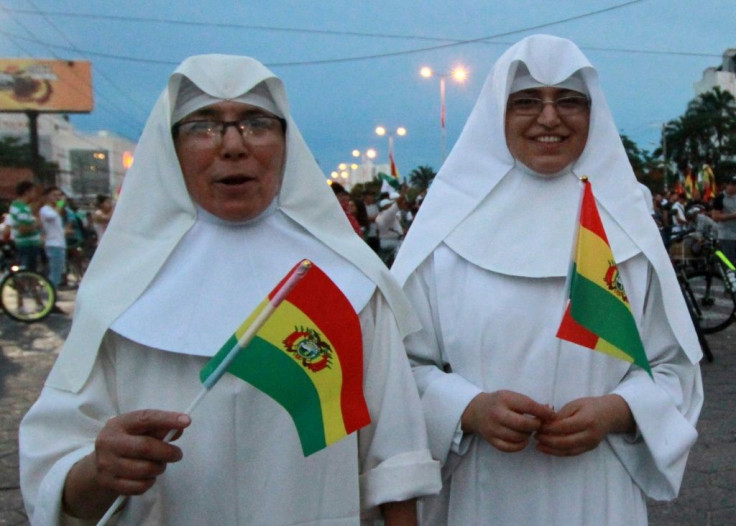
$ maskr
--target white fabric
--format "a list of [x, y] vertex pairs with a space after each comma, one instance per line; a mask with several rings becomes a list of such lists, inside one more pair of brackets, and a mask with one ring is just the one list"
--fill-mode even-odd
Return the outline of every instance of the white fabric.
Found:
[[[33, 525], [61, 524], [60, 503], [65, 477], [73, 463], [92, 451], [96, 437], [109, 418], [132, 410], [150, 408], [183, 411], [200, 390], [199, 371], [206, 361], [298, 260], [305, 258], [315, 261], [341, 288], [360, 314], [364, 351], [364, 387], [372, 424], [305, 460], [290, 417], [278, 404], [238, 379], [226, 375], [208, 394], [179, 442], [186, 460], [168, 467], [149, 492], [128, 501], [119, 518], [126, 524], [348, 525], [376, 514], [378, 504], [439, 492], [438, 463], [430, 458], [418, 397], [401, 341], [417, 322], [403, 293], [375, 254], [354, 233], [290, 116], [282, 84], [254, 59], [214, 55], [189, 58], [175, 72], [148, 120], [113, 216], [80, 288], [72, 330], [39, 398], [20, 427], [21, 489]], [[171, 111], [183, 76], [216, 98], [235, 98], [263, 81], [287, 119], [286, 158], [282, 187], [274, 203], [256, 219], [239, 223], [222, 221], [196, 208], [186, 189], [171, 138]]]
[[[677, 495], [703, 398], [699, 366], [700, 349], [656, 225], [649, 215], [592, 68], [573, 43], [555, 37], [537, 36], [524, 39], [504, 54], [495, 65], [462, 134], [434, 182], [392, 267], [419, 315], [423, 329], [405, 339], [420, 393], [433, 455], [443, 463], [443, 491], [438, 498], [422, 499], [424, 525], [586, 525], [618, 526], [647, 523], [644, 494], [656, 499], [670, 499]], [[566, 282], [580, 206], [580, 175], [588, 175], [631, 307], [653, 370], [654, 382], [643, 370], [628, 363], [556, 338], [566, 299]], [[608, 435], [596, 449], [577, 456], [563, 458], [539, 453], [532, 445], [515, 454], [500, 452], [478, 436], [470, 433], [458, 441], [458, 424], [470, 401], [480, 393], [502, 390], [512, 390], [559, 409], [572, 400], [613, 393], [621, 395], [630, 407], [637, 426], [633, 435]], [[504, 133], [504, 111], [515, 69], [522, 61], [536, 80], [554, 86], [579, 70], [592, 99], [589, 138], [581, 158], [557, 174], [540, 176], [514, 160], [507, 148]]]
[[54, 208], [49, 205], [44, 205], [39, 212], [41, 220], [44, 237], [44, 245], [50, 247], [66, 247], [66, 242], [63, 223], [61, 216]]
[[[479, 206], [483, 213], [471, 214], [460, 227], [448, 235], [445, 242], [466, 259], [486, 269], [511, 275], [533, 277], [566, 276], [569, 270], [580, 202], [581, 184], [574, 174], [567, 172], [554, 176], [537, 176], [523, 167], [514, 167], [499, 183]], [[622, 233], [617, 224], [606, 210], [602, 209], [600, 215], [607, 233], [618, 232], [616, 236], [608, 235], [617, 261], [622, 262], [634, 256], [639, 250], [628, 237]], [[516, 226], [523, 226], [523, 234]]]
[[[523, 63], [535, 79], [547, 85], [556, 85], [579, 71], [591, 97], [591, 108], [589, 137], [582, 155], [568, 170], [577, 176], [588, 175], [602, 216], [612, 219], [604, 224], [616, 261], [624, 261], [636, 252], [642, 252], [651, 263], [663, 291], [668, 322], [691, 361], [697, 363], [702, 354], [669, 259], [656, 226], [650, 217], [599, 84], [597, 73], [577, 47], [568, 40], [545, 35], [536, 35], [522, 40], [502, 55], [493, 67], [459, 139], [436, 177], [406, 238], [392, 270], [402, 284], [441, 242], [451, 236], [453, 249], [462, 255], [471, 253], [474, 263], [490, 270], [498, 267], [510, 245], [518, 242], [522, 231], [524, 250], [516, 250], [512, 275], [533, 276], [545, 272], [555, 276], [567, 274], [560, 264], [540, 272], [540, 267], [570, 257], [574, 231], [545, 228], [545, 222], [560, 220], [528, 205], [527, 199], [547, 199], [547, 196], [517, 196], [518, 209], [515, 216], [500, 223], [495, 207], [505, 205], [500, 193], [500, 182], [527, 170], [514, 160], [506, 145], [504, 130], [504, 115], [510, 87], [518, 66]], [[549, 203], [548, 211], [568, 211], [578, 205], [579, 193], [570, 192]], [[510, 230], [503, 245], [489, 245], [483, 236], [500, 229]], [[533, 220], [535, 227], [526, 226]]]
[[670, 211], [673, 221], [672, 234], [680, 233], [686, 230], [687, 220], [685, 213], [684, 204], [678, 201], [677, 201], [672, 204]]
[[375, 222], [378, 229], [378, 236], [380, 240], [396, 240], [403, 236], [403, 229], [400, 220], [400, 211], [397, 203], [393, 202], [390, 207], [380, 211], [376, 217]]
[[[350, 301], [356, 312], [360, 312], [373, 294], [375, 286], [368, 278], [339, 255], [327, 249], [273, 205], [258, 218], [244, 223], [226, 222], [198, 208], [199, 219], [176, 247], [156, 278], [140, 298], [110, 326], [113, 330], [141, 344], [169, 351], [204, 356], [213, 356], [223, 344], [290, 269], [306, 255], [335, 282]], [[279, 254], [265, 259], [262, 254]]]
[[640, 190], [641, 190], [645, 200], [645, 203], [650, 214], [650, 215], [654, 215], [654, 210], [653, 195], [651, 191], [647, 186], [642, 183], [639, 183]]
[[[63, 350], [47, 381], [47, 385], [73, 391], [81, 389], [89, 374], [102, 337], [111, 324], [137, 300], [152, 282], [183, 237], [195, 223], [198, 212], [187, 191], [176, 156], [171, 134], [171, 116], [181, 80], [186, 77], [207, 94], [220, 99], [233, 99], [263, 83], [287, 121], [286, 144], [287, 157], [281, 190], [276, 200], [276, 207], [322, 244], [321, 253], [335, 252], [380, 288], [399, 321], [401, 333], [406, 334], [417, 328], [411, 309], [385, 267], [366, 244], [355, 235], [289, 113], [287, 97], [282, 82], [260, 63], [250, 58], [221, 55], [203, 55], [188, 58], [178, 67], [154, 107], [135, 151], [135, 163], [127, 173], [115, 212], [86, 273], [77, 297], [75, 319]], [[258, 251], [258, 257], [266, 261], [281, 260], [279, 250]], [[214, 263], [218, 261], [218, 254], [191, 254]], [[160, 327], [175, 339], [178, 327]], [[183, 287], [195, 283], [199, 276], [189, 276]], [[224, 310], [229, 303], [223, 298], [219, 303]], [[269, 283], [264, 286], [269, 290], [277, 283]], [[310, 253], [302, 257], [315, 257]]]
[[[402, 500], [439, 491], [438, 463], [429, 457], [416, 389], [401, 344], [401, 337], [390, 309], [378, 292], [360, 314], [364, 345], [365, 395], [373, 423], [323, 450], [304, 458], [293, 423], [284, 409], [266, 395], [231, 375], [225, 375], [192, 415], [192, 423], [176, 443], [182, 448], [183, 460], [170, 465], [148, 493], [128, 499], [117, 525], [194, 526], [213, 524], [258, 526], [301, 525], [353, 526], [376, 516], [379, 503]], [[145, 406], [179, 411], [199, 393], [198, 372], [207, 360], [203, 357], [169, 353], [144, 347], [108, 331], [88, 382], [78, 394], [47, 386], [20, 427], [21, 484], [31, 524], [42, 526], [61, 524], [61, 495], [66, 473], [74, 462], [91, 451], [94, 438], [110, 417]], [[56, 426], [52, 435], [48, 432], [50, 421]]]
[[[408, 337], [406, 343], [422, 399], [433, 457], [443, 462], [443, 492], [438, 498], [423, 499], [424, 525], [515, 525], [604, 526], [646, 524], [645, 494], [656, 499], [671, 499], [677, 494], [689, 449], [697, 435], [694, 425], [702, 404], [703, 391], [698, 368], [689, 363], [665, 320], [661, 291], [645, 257], [641, 254], [618, 266], [653, 368], [654, 382], [640, 369], [606, 355], [555, 338], [560, 317], [549, 315], [563, 305], [565, 294], [564, 277], [530, 279], [485, 271], [462, 258], [442, 244], [407, 281], [406, 290], [426, 330]], [[466, 435], [457, 453], [452, 444], [460, 417], [470, 400], [482, 391], [492, 392], [501, 389], [516, 391], [558, 408], [579, 397], [618, 393], [628, 402], [637, 423], [638, 438], [610, 434], [596, 449], [575, 457], [559, 458], [537, 452], [531, 445], [519, 453], [501, 453], [477, 436]]]
[[[548, 87], [549, 85], [539, 81], [532, 76], [522, 63], [519, 67], [513, 79], [509, 92], [511, 94], [530, 89]], [[589, 96], [583, 79], [578, 73], [573, 75], [554, 85], [555, 88], [571, 90]]]
[[[176, 105], [172, 113], [172, 123], [177, 123], [188, 115], [207, 106], [220, 102], [222, 99], [203, 92], [193, 83], [185, 78], [181, 82]], [[277, 106], [276, 106], [267, 89], [264, 85], [257, 85], [250, 91], [239, 96], [229, 99], [233, 101], [256, 106], [267, 111], [272, 114], [282, 118], [285, 116]]]

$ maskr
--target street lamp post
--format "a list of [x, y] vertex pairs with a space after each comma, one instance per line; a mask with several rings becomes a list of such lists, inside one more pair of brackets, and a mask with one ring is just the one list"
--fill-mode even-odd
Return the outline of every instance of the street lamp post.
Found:
[[450, 73], [439, 73], [433, 70], [429, 67], [425, 66], [420, 69], [420, 74], [422, 77], [429, 78], [433, 76], [436, 76], [440, 78], [440, 89], [441, 109], [440, 113], [441, 121], [441, 138], [442, 160], [443, 164], [446, 157], [446, 135], [445, 116], [446, 112], [445, 105], [446, 78], [451, 77], [458, 82], [462, 82], [467, 79], [467, 71], [461, 67], [457, 67]]
[[[389, 159], [391, 170], [391, 175], [397, 177], [398, 177], [398, 172], [396, 168], [394, 153], [394, 133], [388, 131], [384, 126], [379, 126], [375, 129], [375, 133], [380, 136], [388, 135], [388, 143]], [[398, 127], [395, 131], [396, 136], [405, 136], [407, 132], [406, 128], [402, 127]]]
[[[372, 147], [362, 152], [356, 149], [351, 152], [352, 157], [361, 159], [361, 163], [359, 166], [356, 162], [348, 163], [344, 162], [339, 164], [336, 171], [332, 171], [330, 175], [332, 182], [339, 182], [348, 189], [358, 183], [363, 182], [367, 179], [371, 179], [373, 175], [372, 173], [373, 167], [372, 161], [376, 156], [376, 152]], [[369, 172], [370, 177], [366, 177], [366, 172]]]

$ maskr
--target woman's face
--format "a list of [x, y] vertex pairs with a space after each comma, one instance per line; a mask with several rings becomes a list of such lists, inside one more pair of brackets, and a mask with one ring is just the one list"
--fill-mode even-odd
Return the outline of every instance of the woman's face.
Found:
[[350, 199], [347, 204], [347, 211], [351, 214], [355, 216], [357, 216], [358, 212], [358, 209], [356, 203], [351, 199]]
[[[208, 212], [225, 220], [238, 221], [254, 218], [266, 209], [276, 196], [280, 188], [285, 157], [285, 135], [280, 125], [273, 130], [262, 133], [256, 142], [251, 136], [244, 136], [235, 126], [227, 127], [218, 141], [210, 142], [180, 133], [174, 141], [185, 182], [192, 199]], [[267, 115], [265, 111], [257, 107], [233, 101], [222, 101], [206, 107], [184, 118], [182, 122], [209, 120], [232, 123], [237, 120]]]
[[[576, 107], [575, 102], [567, 97], [585, 97], [580, 93], [570, 90], [551, 87], [541, 87], [516, 92], [509, 96], [505, 119], [505, 133], [507, 145], [513, 157], [534, 171], [544, 175], [549, 175], [557, 173], [577, 159], [582, 153], [586, 144], [589, 130], [590, 112], [589, 104]], [[530, 114], [531, 99], [539, 99], [543, 101], [541, 111], [535, 114]]]

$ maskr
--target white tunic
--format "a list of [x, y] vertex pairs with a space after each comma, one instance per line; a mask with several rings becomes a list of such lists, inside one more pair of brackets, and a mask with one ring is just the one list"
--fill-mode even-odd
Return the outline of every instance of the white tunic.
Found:
[[[697, 435], [694, 426], [702, 404], [702, 386], [699, 372], [679, 346], [665, 318], [660, 288], [645, 257], [641, 254], [618, 265], [653, 370], [654, 383], [643, 370], [606, 355], [555, 338], [565, 300], [565, 279], [561, 277], [538, 278], [514, 277], [484, 270], [461, 258], [443, 243], [411, 276], [404, 287], [420, 317], [425, 330], [408, 338], [406, 344], [420, 391], [433, 456], [443, 463], [443, 493], [423, 503], [423, 524], [454, 525], [641, 525], [647, 522], [644, 494], [656, 499], [672, 499], [677, 493], [689, 450]], [[537, 452], [532, 443], [520, 453], [501, 453], [476, 435], [456, 435], [461, 415], [472, 398], [482, 391], [491, 392], [502, 389], [515, 391], [558, 408], [577, 398], [617, 393], [628, 402], [637, 424], [636, 436], [610, 435], [595, 449], [578, 456], [561, 458]]]
[[[170, 466], [144, 496], [131, 497], [120, 514], [118, 524], [193, 525], [219, 524], [240, 525], [349, 525], [376, 516], [378, 504], [438, 491], [436, 464], [429, 456], [418, 398], [393, 315], [378, 291], [360, 314], [364, 345], [364, 390], [372, 421], [371, 425], [304, 459], [294, 425], [287, 412], [269, 397], [234, 376], [225, 375], [193, 413], [191, 425], [177, 442], [183, 452], [183, 460]], [[201, 389], [197, 374], [209, 358], [150, 349], [108, 331], [88, 382], [78, 395], [47, 386], [23, 422], [20, 432], [22, 493], [33, 525], [62, 524], [61, 498], [65, 477], [73, 464], [94, 449], [94, 439], [110, 417], [144, 407], [182, 411]], [[54, 422], [54, 435], [48, 435], [49, 422]]]

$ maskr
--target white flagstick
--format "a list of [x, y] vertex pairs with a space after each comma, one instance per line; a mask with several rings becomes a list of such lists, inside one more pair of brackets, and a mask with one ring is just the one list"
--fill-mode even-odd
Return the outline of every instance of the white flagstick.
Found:
[[[585, 190], [585, 185], [590, 179], [584, 175], [579, 177], [581, 184], [581, 189], [578, 204], [576, 222], [573, 231], [573, 239], [570, 260], [570, 266], [568, 270], [564, 287], [564, 297], [562, 315], [561, 321], [563, 319], [569, 303], [570, 287], [572, 276], [572, 262], [575, 261], [580, 227], [580, 219], [582, 211], [582, 206]], [[554, 380], [557, 376], [559, 368], [562, 340], [557, 339], [554, 373], [552, 385], [551, 399], [549, 405], [554, 408], [556, 393], [556, 383]]]
[[[203, 382], [203, 388], [186, 410], [185, 414], [190, 415], [217, 381], [221, 378], [240, 350], [248, 345], [252, 339], [284, 299], [294, 287], [306, 274], [312, 266], [311, 262], [305, 259], [266, 305], [244, 333], [233, 346], [222, 361]], [[98, 521], [96, 526], [104, 526], [117, 511], [127, 498], [125, 495], [119, 495], [102, 518]], [[177, 431], [173, 429], [168, 432], [162, 441], [169, 442]]]

